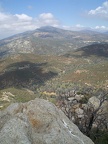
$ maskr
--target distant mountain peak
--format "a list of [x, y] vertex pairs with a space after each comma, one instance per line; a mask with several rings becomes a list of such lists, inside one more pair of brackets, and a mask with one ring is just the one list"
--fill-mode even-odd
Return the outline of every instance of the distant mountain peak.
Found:
[[47, 30], [52, 29], [59, 29], [59, 28], [52, 26], [43, 26], [37, 29], [49, 29]]
[[44, 26], [32, 31], [29, 31], [19, 34], [13, 36], [0, 41], [0, 55], [1, 57], [7, 55], [15, 54], [20, 53], [31, 53], [51, 55], [61, 55], [66, 53], [69, 51], [81, 48], [82, 47], [90, 45], [97, 42], [101, 43], [102, 42], [107, 42], [108, 39], [107, 38], [106, 34], [91, 32], [83, 32], [64, 30], [57, 27], [49, 26]]
[[46, 32], [57, 32], [57, 33], [65, 30], [55, 27], [51, 26], [45, 26], [41, 27], [35, 30]]

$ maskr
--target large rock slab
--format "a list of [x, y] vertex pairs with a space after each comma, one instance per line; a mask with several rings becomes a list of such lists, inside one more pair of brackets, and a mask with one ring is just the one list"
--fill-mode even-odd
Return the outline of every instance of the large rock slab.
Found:
[[70, 121], [61, 110], [51, 103], [45, 100], [36, 98], [36, 99], [23, 104], [24, 103], [17, 103], [10, 105], [7, 109], [2, 112], [0, 112], [0, 144], [93, 144], [93, 142], [87, 137], [81, 133], [77, 126]]

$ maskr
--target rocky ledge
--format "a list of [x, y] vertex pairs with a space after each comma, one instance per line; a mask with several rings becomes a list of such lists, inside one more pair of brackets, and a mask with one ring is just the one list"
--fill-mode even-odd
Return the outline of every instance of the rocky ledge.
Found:
[[59, 109], [53, 104], [45, 100], [36, 98], [35, 100], [30, 101], [26, 103], [18, 103], [12, 104], [6, 109], [5, 110], [0, 112], [0, 144], [93, 144], [93, 142], [87, 137], [81, 133], [77, 126], [70, 121], [60, 109]]

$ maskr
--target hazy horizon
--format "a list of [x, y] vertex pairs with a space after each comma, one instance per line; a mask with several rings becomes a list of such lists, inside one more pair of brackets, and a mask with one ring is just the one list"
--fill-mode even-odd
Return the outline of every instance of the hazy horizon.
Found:
[[7, 0], [2, 0], [4, 1], [0, 1], [0, 39], [2, 39], [13, 35], [16, 34], [31, 30], [33, 30], [42, 26], [47, 26], [47, 25], [56, 27], [69, 30], [81, 30], [85, 29], [102, 32], [108, 31], [108, 1], [103, 0], [99, 0], [93, 1], [94, 0], [89, 1], [83, 0], [61, 0], [57, 1], [53, 0], [30, 0], [32, 1], [27, 0], [17, 1], [19, 0], [14, 1], [14, 0], [9, 1]]

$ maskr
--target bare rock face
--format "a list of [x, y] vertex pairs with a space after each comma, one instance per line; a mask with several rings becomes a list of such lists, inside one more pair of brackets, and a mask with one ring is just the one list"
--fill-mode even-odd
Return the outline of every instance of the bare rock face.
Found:
[[17, 103], [10, 105], [7, 109], [2, 112], [0, 112], [0, 144], [93, 144], [93, 142], [87, 137], [80, 132], [76, 125], [71, 122], [65, 115], [64, 113], [51, 103], [45, 100], [36, 98], [36, 99], [26, 103]]

